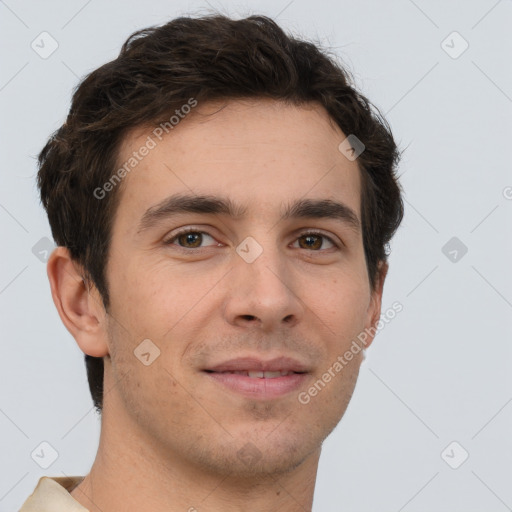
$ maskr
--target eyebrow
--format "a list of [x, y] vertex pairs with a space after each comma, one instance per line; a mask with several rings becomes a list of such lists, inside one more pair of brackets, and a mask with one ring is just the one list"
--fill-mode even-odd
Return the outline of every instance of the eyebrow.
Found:
[[[239, 220], [245, 215], [247, 208], [234, 202], [228, 198], [206, 195], [193, 195], [175, 194], [148, 209], [142, 216], [137, 229], [137, 235], [164, 220], [183, 213], [216, 214], [223, 214]], [[343, 203], [329, 199], [300, 199], [285, 206], [285, 210], [281, 215], [280, 221], [292, 218], [303, 218], [316, 219], [325, 218], [338, 220], [344, 223], [358, 234], [361, 230], [360, 222], [355, 212], [350, 207]]]

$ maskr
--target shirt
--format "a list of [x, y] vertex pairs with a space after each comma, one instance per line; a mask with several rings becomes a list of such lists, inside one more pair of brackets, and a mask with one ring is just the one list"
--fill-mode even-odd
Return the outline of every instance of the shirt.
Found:
[[36, 487], [32, 493], [23, 504], [19, 512], [90, 512], [81, 505], [71, 496], [70, 491], [79, 484], [84, 477], [82, 476], [60, 477], [48, 477], [44, 476], [40, 478]]

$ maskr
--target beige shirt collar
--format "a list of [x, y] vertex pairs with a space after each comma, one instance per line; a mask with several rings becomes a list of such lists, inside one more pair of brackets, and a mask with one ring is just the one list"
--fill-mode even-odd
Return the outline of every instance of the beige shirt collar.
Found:
[[45, 476], [40, 478], [36, 487], [33, 492], [27, 499], [22, 506], [19, 512], [88, 512], [90, 511], [81, 505], [71, 496], [70, 491], [85, 477], [81, 476], [61, 477], [47, 477]]

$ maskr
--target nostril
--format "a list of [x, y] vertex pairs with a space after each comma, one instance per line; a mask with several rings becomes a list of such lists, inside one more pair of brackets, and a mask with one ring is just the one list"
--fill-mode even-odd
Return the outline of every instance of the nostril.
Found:
[[244, 320], [249, 320], [251, 321], [255, 319], [256, 317], [252, 315], [241, 315]]

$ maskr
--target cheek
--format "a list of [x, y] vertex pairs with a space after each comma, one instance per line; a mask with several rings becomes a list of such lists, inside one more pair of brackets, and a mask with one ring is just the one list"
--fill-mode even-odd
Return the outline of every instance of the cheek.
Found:
[[142, 427], [144, 431], [151, 432], [153, 436], [159, 436], [164, 431], [176, 425], [182, 425], [185, 419], [190, 416], [184, 390], [173, 376], [173, 372], [167, 368], [163, 353], [148, 366], [143, 365], [130, 350], [122, 354], [117, 353], [117, 358], [112, 361], [112, 371], [117, 378], [122, 379], [117, 393], [123, 409]]
[[148, 338], [156, 340], [163, 340], [206, 292], [208, 283], [204, 280], [197, 283], [193, 276], [188, 277], [180, 275], [177, 271], [169, 272], [169, 264], [160, 264], [150, 267], [133, 264], [113, 276], [112, 297], [113, 306], [118, 305], [116, 312], [121, 322], [141, 339]]
[[369, 284], [365, 274], [361, 275], [357, 270], [340, 272], [326, 281], [315, 296], [315, 311], [318, 315], [331, 329], [334, 336], [343, 338], [350, 337], [364, 328], [368, 307], [370, 303], [370, 295]]

